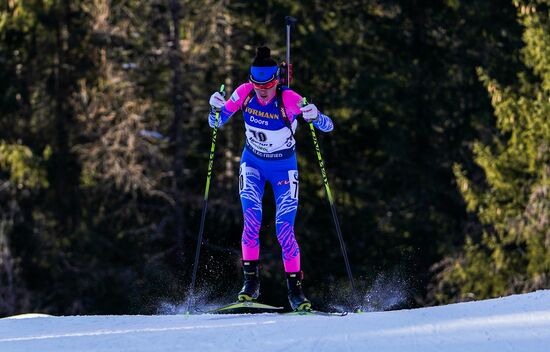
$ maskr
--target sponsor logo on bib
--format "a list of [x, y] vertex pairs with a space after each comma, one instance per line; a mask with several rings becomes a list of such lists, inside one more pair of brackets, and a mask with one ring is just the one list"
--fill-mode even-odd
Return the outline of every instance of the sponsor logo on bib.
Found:
[[257, 119], [252, 116], [250, 116], [250, 121], [261, 125], [268, 126], [269, 124], [269, 122], [264, 120]]
[[271, 119], [278, 119], [278, 114], [274, 113], [269, 113], [255, 109], [248, 107], [246, 108], [246, 112], [257, 117], [261, 117]]

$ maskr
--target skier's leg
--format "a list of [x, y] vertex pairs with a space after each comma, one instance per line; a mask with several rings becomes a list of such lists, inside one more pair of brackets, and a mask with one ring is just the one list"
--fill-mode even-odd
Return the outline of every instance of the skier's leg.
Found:
[[298, 203], [299, 182], [296, 161], [294, 157], [285, 162], [285, 168], [274, 168], [269, 175], [269, 180], [272, 185], [276, 202], [276, 225], [277, 237], [282, 249], [284, 266], [287, 278], [288, 298], [291, 306], [293, 310], [307, 310], [311, 309], [311, 302], [305, 297], [302, 287], [303, 273], [300, 269], [300, 251], [294, 233], [294, 223], [296, 215]]
[[294, 234], [294, 225], [298, 204], [298, 170], [291, 164], [291, 168], [281, 171], [277, 171], [270, 173], [270, 180], [274, 193], [274, 197], [276, 201], [276, 227], [277, 237], [282, 249], [283, 262], [286, 272], [296, 272], [300, 271], [300, 250]]
[[265, 183], [265, 179], [261, 174], [258, 167], [244, 154], [241, 162], [239, 176], [239, 191], [243, 211], [244, 225], [242, 236], [242, 260], [258, 260], [260, 247], [259, 244], [259, 235], [262, 218], [262, 201]]
[[242, 289], [238, 294], [238, 301], [247, 301], [257, 299], [260, 293], [259, 266], [259, 234], [262, 216], [262, 200], [265, 183], [265, 179], [251, 159], [247, 158], [245, 153], [241, 161], [239, 176], [239, 184], [240, 196], [243, 210], [244, 224], [241, 243], [242, 249], [242, 259], [244, 282]]

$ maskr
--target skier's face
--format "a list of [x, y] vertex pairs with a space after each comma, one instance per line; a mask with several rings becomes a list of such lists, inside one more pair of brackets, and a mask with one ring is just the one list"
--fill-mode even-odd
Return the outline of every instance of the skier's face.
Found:
[[254, 89], [256, 94], [262, 101], [267, 102], [272, 99], [275, 95], [278, 81], [274, 79], [274, 81], [267, 83], [269, 84], [262, 85], [252, 84], [254, 85]]

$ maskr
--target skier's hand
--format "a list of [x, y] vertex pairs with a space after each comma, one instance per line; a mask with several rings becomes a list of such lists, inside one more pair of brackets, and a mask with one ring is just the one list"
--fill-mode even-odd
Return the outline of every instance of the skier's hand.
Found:
[[226, 101], [222, 94], [219, 92], [215, 92], [210, 98], [209, 103], [213, 108], [219, 111], [224, 105], [225, 105]]
[[310, 122], [317, 120], [319, 116], [319, 112], [317, 108], [314, 104], [308, 104], [300, 108], [302, 112], [303, 117], [305, 121], [309, 123]]

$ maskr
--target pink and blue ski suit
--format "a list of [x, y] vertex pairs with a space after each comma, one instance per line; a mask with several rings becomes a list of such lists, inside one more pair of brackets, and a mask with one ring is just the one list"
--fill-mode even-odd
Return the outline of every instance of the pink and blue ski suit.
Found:
[[[280, 87], [282, 99], [275, 96], [266, 104], [254, 94], [249, 100], [243, 112], [245, 128], [246, 140], [240, 164], [239, 179], [239, 190], [244, 216], [244, 227], [242, 235], [242, 260], [258, 260], [260, 248], [259, 235], [262, 217], [262, 200], [265, 183], [269, 182], [273, 189], [276, 202], [276, 235], [281, 246], [285, 272], [300, 272], [300, 251], [294, 233], [294, 224], [298, 203], [299, 182], [294, 135], [298, 124], [297, 117], [301, 113], [300, 106], [303, 97], [286, 87]], [[236, 111], [242, 110], [244, 102], [253, 90], [252, 83], [244, 83], [237, 88], [221, 110], [219, 115], [218, 128], [226, 123]], [[324, 133], [333, 130], [333, 124], [329, 116], [319, 113], [318, 117], [312, 124]], [[282, 115], [278, 104], [281, 99], [287, 116], [286, 122]], [[212, 128], [215, 123], [215, 113], [209, 115], [209, 123]]]

